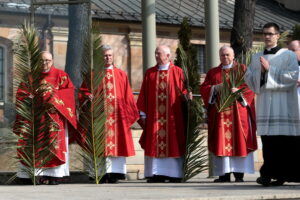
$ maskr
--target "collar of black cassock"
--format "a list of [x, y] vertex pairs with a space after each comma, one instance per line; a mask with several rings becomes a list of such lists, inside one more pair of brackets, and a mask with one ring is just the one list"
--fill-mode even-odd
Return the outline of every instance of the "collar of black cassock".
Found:
[[264, 55], [269, 54], [275, 54], [282, 48], [278, 46], [277, 46], [273, 48], [272, 48], [269, 50], [265, 49], [264, 51]]

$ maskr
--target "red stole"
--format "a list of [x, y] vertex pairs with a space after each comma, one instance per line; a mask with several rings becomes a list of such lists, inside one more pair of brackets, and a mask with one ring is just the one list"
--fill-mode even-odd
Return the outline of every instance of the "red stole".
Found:
[[185, 154], [185, 129], [183, 115], [183, 100], [182, 95], [187, 93], [183, 82], [184, 78], [182, 69], [176, 66], [171, 63], [169, 70], [158, 70], [158, 66], [155, 66], [147, 70], [140, 92], [140, 94], [137, 103], [139, 110], [146, 113], [146, 125], [143, 133], [140, 139], [141, 146], [145, 151], [146, 156], [163, 158], [168, 157], [179, 157]]
[[113, 70], [109, 69], [105, 71], [105, 76], [103, 80], [104, 86], [104, 94], [105, 104], [104, 102], [106, 117], [105, 127], [106, 137], [106, 156], [112, 156], [116, 155], [118, 143], [117, 145], [117, 139], [116, 135], [117, 129], [116, 124], [117, 126], [117, 118], [116, 114], [118, 113], [117, 109], [117, 102], [115, 86], [115, 81], [114, 74]]
[[[245, 88], [243, 95], [248, 105], [247, 107], [242, 106], [240, 102], [236, 101], [234, 105], [227, 110], [223, 112], [218, 113], [216, 109], [215, 104], [210, 104], [208, 103], [212, 86], [222, 83], [222, 71], [226, 73], [224, 69], [223, 71], [221, 65], [217, 67], [210, 70], [207, 74], [204, 82], [201, 86], [200, 91], [201, 94], [207, 109], [208, 117], [208, 145], [209, 151], [213, 152], [217, 156], [247, 156], [248, 153], [253, 151], [257, 149], [256, 132], [255, 116], [254, 99], [254, 94], [248, 87], [245, 83], [239, 87], [241, 88]], [[238, 66], [235, 62], [234, 67], [229, 70], [236, 70]], [[239, 66], [246, 70], [246, 68], [243, 64]], [[249, 124], [249, 117], [251, 120], [251, 124]]]

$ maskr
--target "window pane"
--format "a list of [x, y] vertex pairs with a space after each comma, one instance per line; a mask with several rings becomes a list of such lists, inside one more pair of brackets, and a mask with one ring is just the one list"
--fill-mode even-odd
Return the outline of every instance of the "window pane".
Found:
[[199, 69], [198, 67], [200, 73], [205, 73], [205, 45], [194, 45], [197, 50], [197, 55], [198, 65]]

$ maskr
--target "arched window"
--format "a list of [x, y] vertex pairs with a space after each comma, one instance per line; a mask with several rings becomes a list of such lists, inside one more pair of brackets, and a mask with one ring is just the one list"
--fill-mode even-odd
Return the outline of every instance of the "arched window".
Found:
[[5, 65], [4, 61], [5, 62], [4, 58], [5, 58], [4, 52], [4, 48], [0, 46], [0, 101], [3, 101], [4, 99], [4, 63]]

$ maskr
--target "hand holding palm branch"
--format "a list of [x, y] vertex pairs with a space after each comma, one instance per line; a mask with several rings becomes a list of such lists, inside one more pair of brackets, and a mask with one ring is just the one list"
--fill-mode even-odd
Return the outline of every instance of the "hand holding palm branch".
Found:
[[223, 112], [230, 108], [242, 95], [245, 88], [240, 88], [241, 85], [244, 84], [244, 76], [245, 72], [243, 68], [242, 68], [240, 64], [239, 64], [235, 67], [234, 67], [227, 72], [222, 71], [222, 83], [220, 88], [219, 86], [217, 106], [216, 104], [218, 112]]

